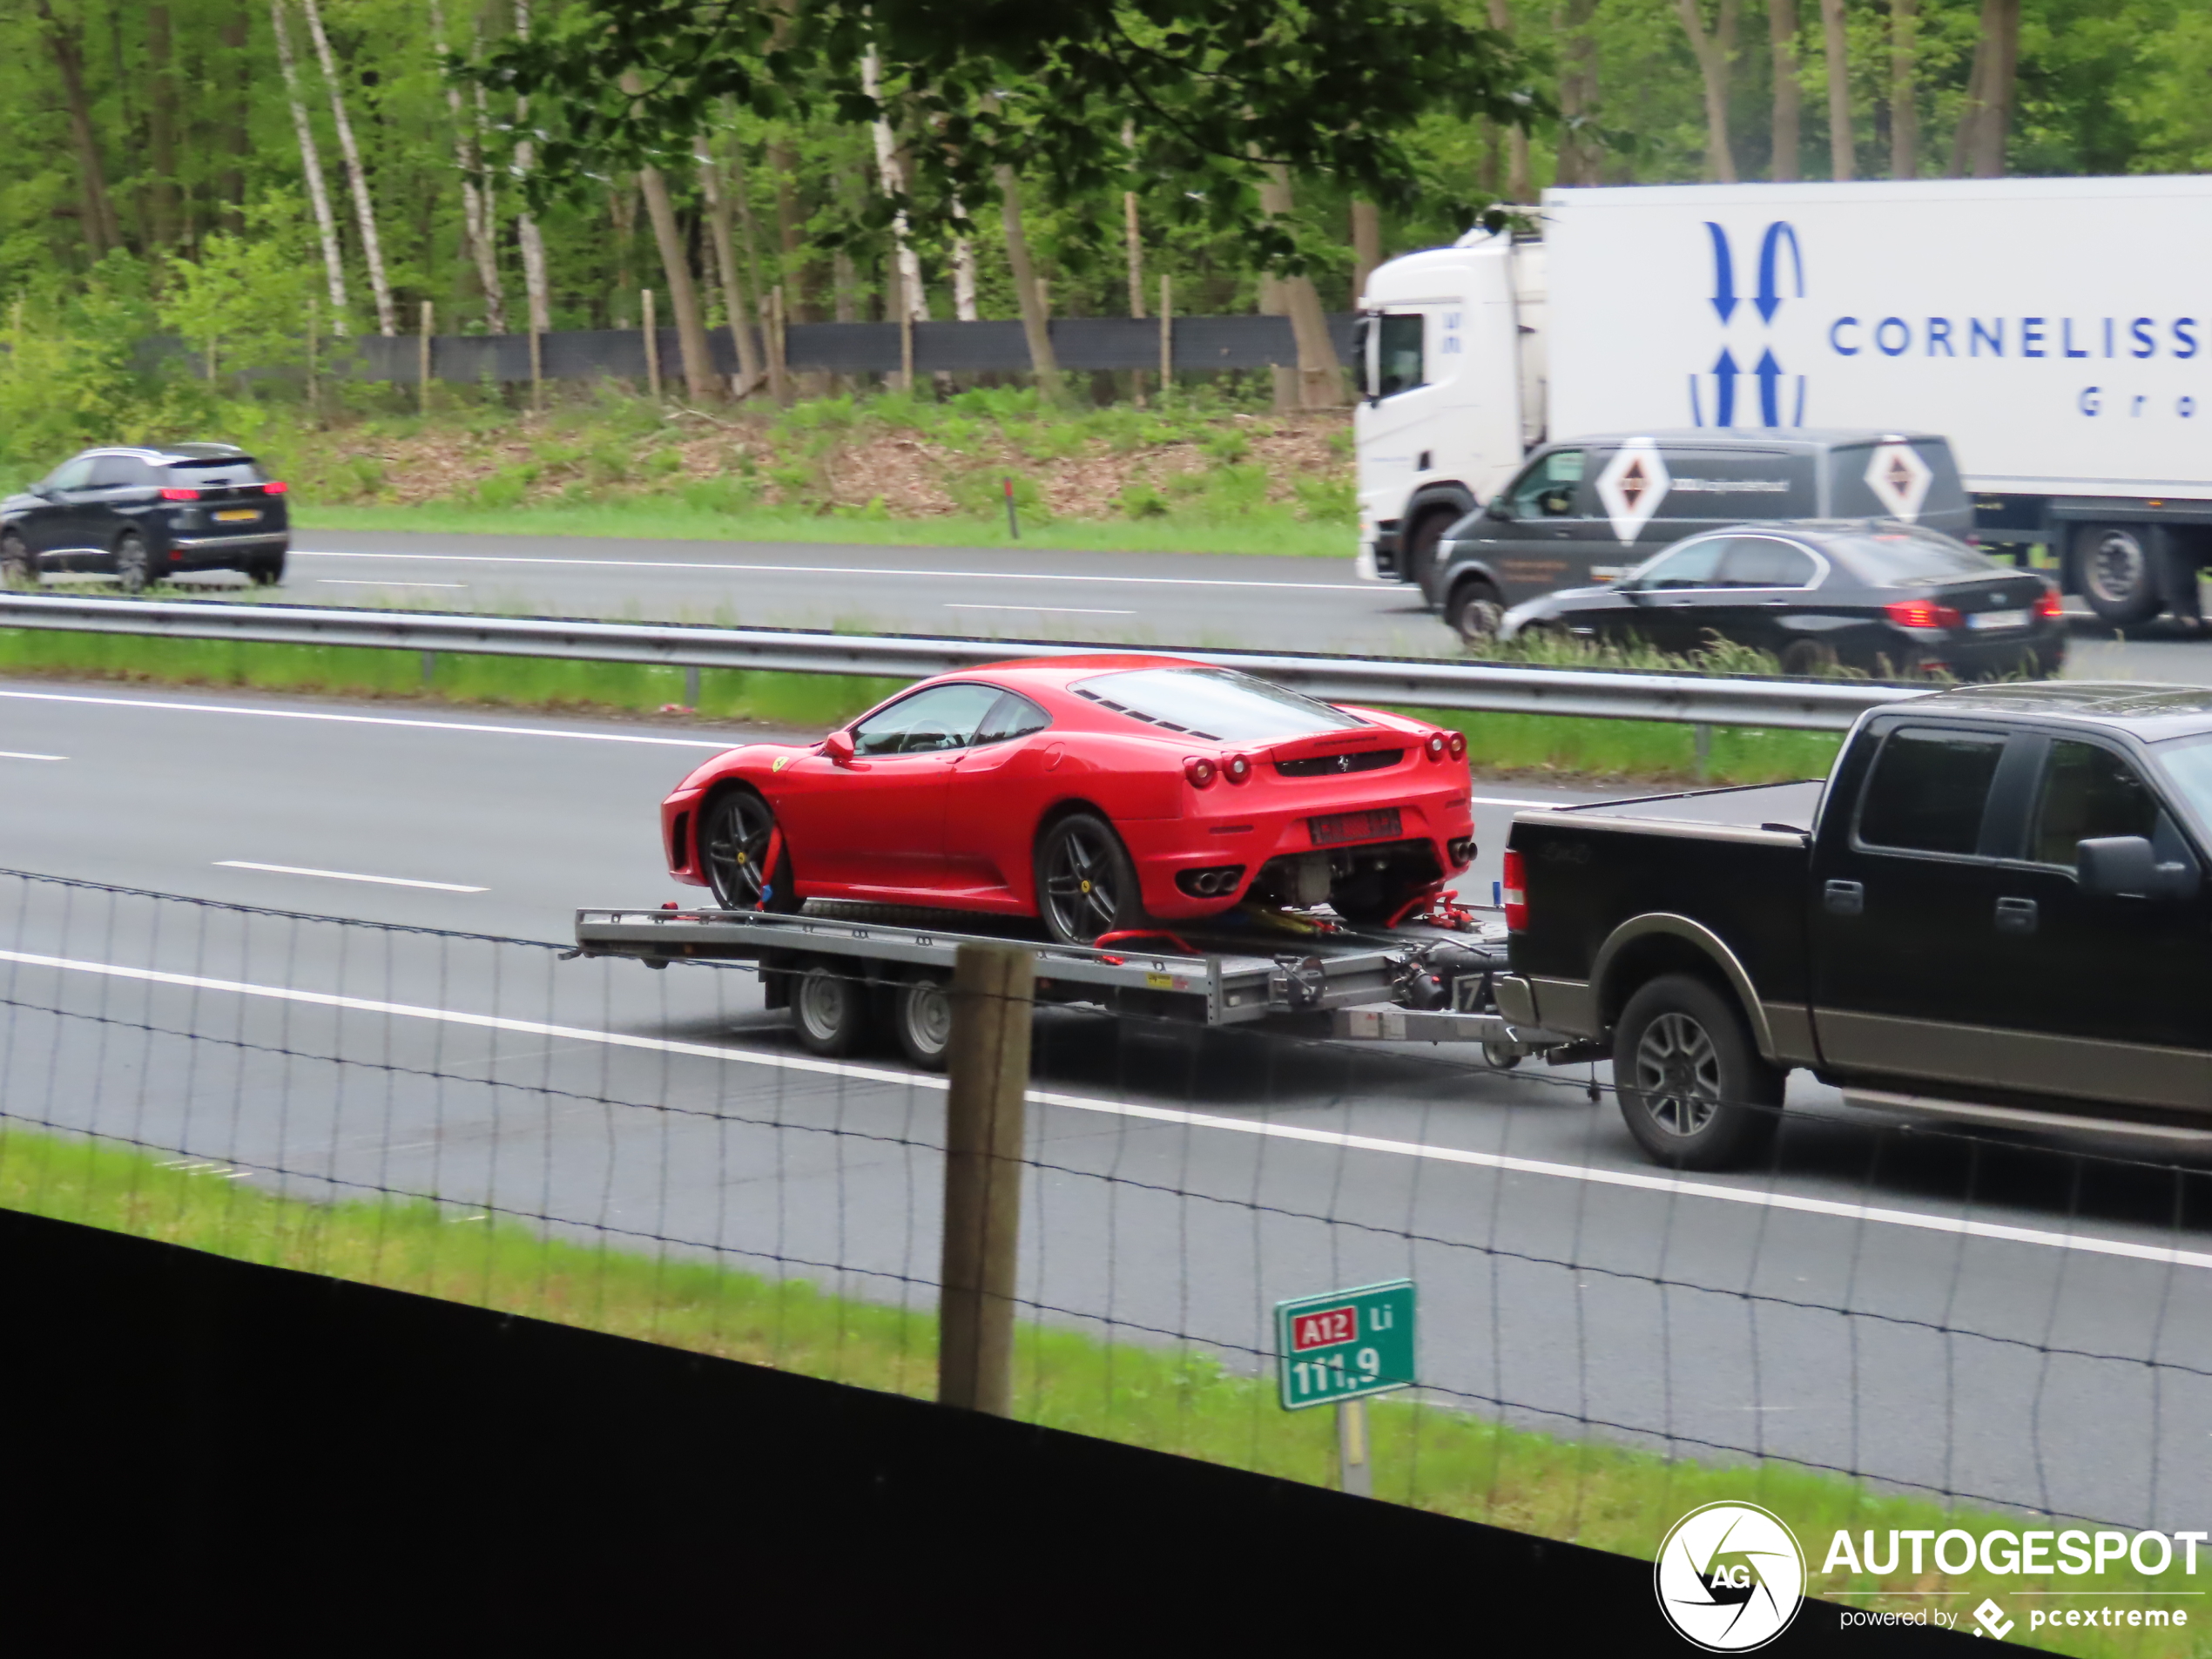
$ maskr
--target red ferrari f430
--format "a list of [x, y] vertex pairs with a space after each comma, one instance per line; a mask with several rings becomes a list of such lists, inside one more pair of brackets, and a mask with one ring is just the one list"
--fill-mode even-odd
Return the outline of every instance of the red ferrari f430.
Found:
[[1353, 926], [1386, 927], [1435, 896], [1473, 859], [1471, 787], [1463, 735], [1399, 715], [1334, 706], [1230, 670], [1159, 656], [1098, 653], [1015, 660], [924, 680], [814, 745], [752, 744], [725, 752], [689, 775], [662, 805], [665, 850], [676, 879], [711, 887], [722, 908], [793, 911], [809, 898], [916, 906], [1036, 918], [1056, 941], [1076, 945], [1153, 924], [1187, 924], [1244, 906], [1329, 907]]

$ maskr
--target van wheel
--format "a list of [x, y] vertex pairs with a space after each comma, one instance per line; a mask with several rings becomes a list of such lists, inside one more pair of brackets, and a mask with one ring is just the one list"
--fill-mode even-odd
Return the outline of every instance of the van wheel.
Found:
[[1831, 675], [1838, 665], [1838, 656], [1833, 646], [1819, 641], [1802, 640], [1792, 643], [1784, 650], [1779, 658], [1780, 671], [1784, 675], [1800, 678], [1819, 678]]
[[2155, 573], [2141, 531], [2121, 526], [2086, 526], [2077, 533], [2074, 550], [2079, 584], [2087, 604], [2101, 619], [2117, 627], [2148, 620], [2161, 608]]
[[1499, 590], [1487, 581], [1472, 580], [1462, 583], [1454, 590], [1446, 609], [1445, 620], [1470, 648], [1494, 643], [1506, 612]]
[[1615, 1031], [1614, 1052], [1615, 1092], [1628, 1129], [1653, 1160], [1677, 1169], [1709, 1170], [1737, 1167], [1757, 1159], [1770, 1147], [1779, 1123], [1785, 1074], [1761, 1058], [1733, 999], [1703, 979], [1671, 974], [1648, 982], [1631, 997]]

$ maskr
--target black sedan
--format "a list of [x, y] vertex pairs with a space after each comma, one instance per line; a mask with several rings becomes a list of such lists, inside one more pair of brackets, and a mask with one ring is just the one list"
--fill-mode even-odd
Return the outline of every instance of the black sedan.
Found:
[[1841, 665], [1885, 678], [1943, 671], [1965, 680], [2022, 673], [2040, 678], [2055, 676], [2065, 658], [2066, 636], [2059, 590], [2043, 576], [2001, 564], [1942, 533], [1898, 523], [1796, 523], [1720, 529], [1683, 540], [1608, 586], [1552, 592], [1508, 611], [1498, 632], [1504, 641], [1544, 630], [1595, 642], [1643, 644], [1684, 655], [1724, 640], [1773, 653], [1785, 673], [1811, 676]]
[[227, 569], [242, 571], [259, 584], [273, 584], [282, 577], [289, 538], [286, 483], [266, 477], [251, 455], [230, 444], [181, 442], [163, 448], [105, 448], [84, 452], [62, 463], [47, 478], [0, 503], [0, 580], [17, 586], [32, 586], [44, 574], [90, 573], [111, 576], [128, 591], [183, 571]]

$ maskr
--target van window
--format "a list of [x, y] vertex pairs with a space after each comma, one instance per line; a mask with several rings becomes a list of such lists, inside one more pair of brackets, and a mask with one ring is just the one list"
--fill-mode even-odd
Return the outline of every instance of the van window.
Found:
[[1425, 318], [1420, 314], [1384, 314], [1377, 319], [1377, 397], [1386, 398], [1426, 384], [1424, 356]]
[[[1830, 453], [1831, 503], [1827, 516], [1844, 519], [1871, 518], [1898, 519], [1959, 529], [1971, 523], [1971, 509], [1948, 444], [1938, 437], [1905, 445], [1925, 468], [1924, 489], [1904, 476], [1888, 482], [1885, 489], [1878, 492], [1867, 475], [1876, 458], [1877, 445], [1858, 444], [1840, 446]], [[1910, 503], [1917, 494], [1917, 509], [1909, 514], [1899, 510], [1899, 502]]]
[[1885, 742], [1865, 789], [1858, 838], [1866, 846], [1971, 856], [1978, 849], [1983, 812], [2005, 744], [2004, 736], [1905, 726], [1892, 732]]
[[1554, 451], [1531, 464], [1510, 488], [1509, 508], [1515, 518], [1573, 516], [1576, 490], [1585, 473], [1585, 452], [1578, 448]]
[[1757, 449], [1677, 449], [1670, 447], [1662, 452], [1669, 475], [1668, 489], [1654, 516], [1718, 522], [1813, 517], [1816, 512], [1812, 455]]

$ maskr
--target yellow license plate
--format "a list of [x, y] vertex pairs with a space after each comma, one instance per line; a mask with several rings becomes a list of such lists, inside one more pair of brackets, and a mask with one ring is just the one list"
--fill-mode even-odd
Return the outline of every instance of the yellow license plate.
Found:
[[213, 515], [215, 521], [222, 523], [255, 522], [261, 516], [258, 509], [217, 510]]

